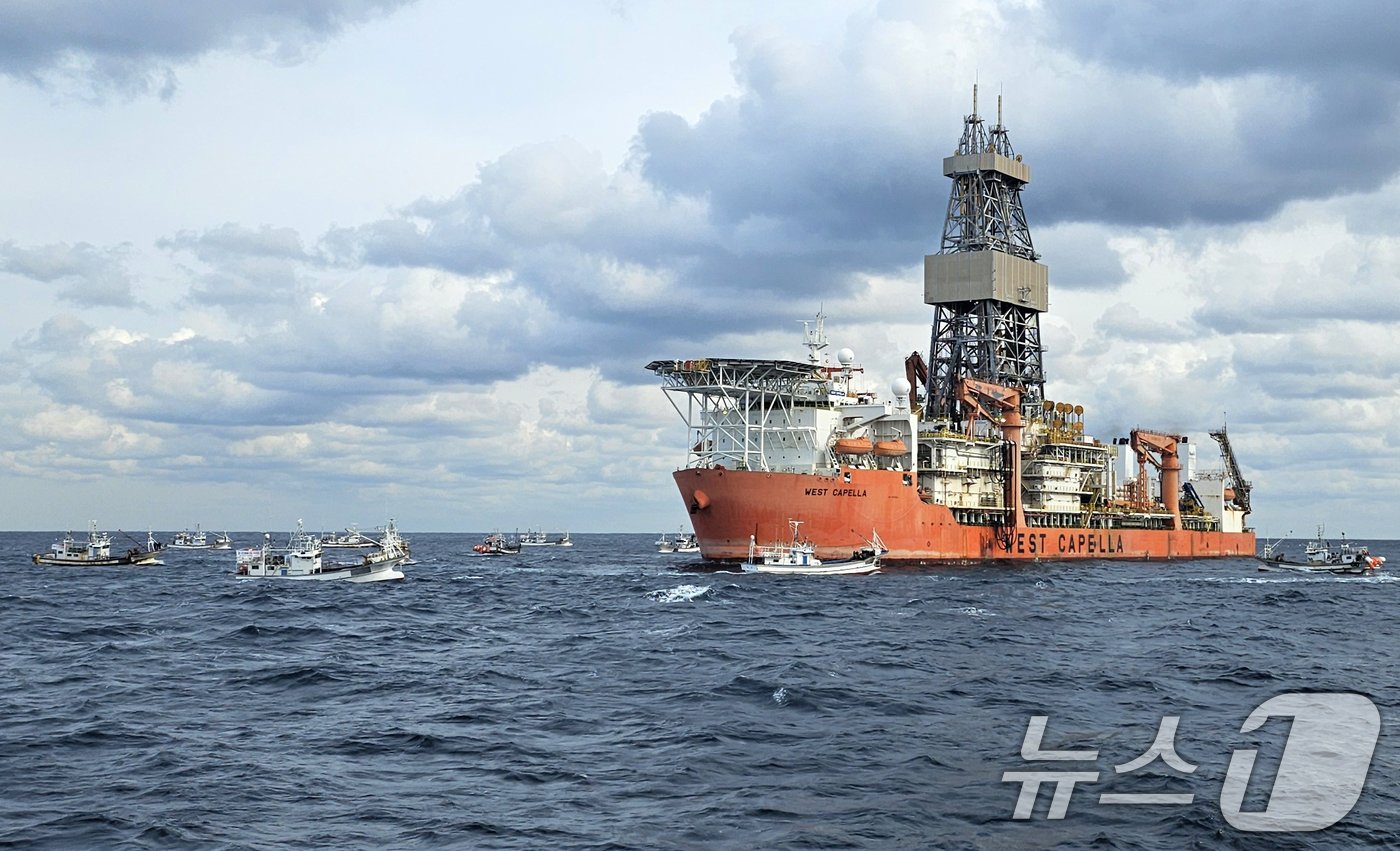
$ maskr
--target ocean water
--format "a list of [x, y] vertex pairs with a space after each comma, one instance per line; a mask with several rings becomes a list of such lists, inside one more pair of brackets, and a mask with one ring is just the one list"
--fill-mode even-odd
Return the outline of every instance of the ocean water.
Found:
[[[1248, 560], [1159, 563], [1052, 563], [889, 572], [869, 577], [780, 577], [700, 570], [691, 556], [655, 554], [651, 535], [575, 535], [576, 546], [492, 558], [468, 554], [478, 535], [409, 534], [416, 560], [402, 582], [361, 585], [232, 579], [233, 553], [167, 553], [161, 567], [80, 569], [33, 566], [27, 556], [52, 544], [54, 534], [1, 533], [0, 846], [27, 848], [518, 848], [653, 849], [766, 848], [1343, 848], [1400, 846], [1400, 640], [1400, 544], [1372, 541], [1373, 551], [1392, 554], [1394, 572], [1361, 579], [1262, 573]], [[1379, 709], [1382, 729], [1359, 800], [1337, 824], [1312, 832], [1256, 833], [1233, 828], [1222, 813], [1222, 785], [1235, 749], [1259, 749], [1245, 810], [1262, 810], [1290, 728], [1286, 718], [1242, 734], [1244, 719], [1267, 699], [1297, 691], [1364, 693]], [[1040, 789], [1030, 819], [1013, 819], [1021, 787], [1005, 771], [1093, 771], [1096, 781], [1074, 784], [1063, 818], [1050, 818], [1052, 784]], [[1027, 762], [1021, 753], [1033, 715], [1046, 717], [1041, 748], [1094, 752], [1078, 762]], [[1172, 747], [1189, 774], [1160, 759], [1138, 770], [1115, 771], [1148, 751], [1168, 715], [1178, 720]], [[1189, 803], [1103, 804], [1102, 793], [1188, 795]]]

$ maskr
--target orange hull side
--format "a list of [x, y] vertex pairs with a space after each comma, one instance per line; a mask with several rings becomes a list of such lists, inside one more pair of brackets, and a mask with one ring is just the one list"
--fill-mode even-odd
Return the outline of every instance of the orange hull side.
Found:
[[711, 469], [683, 469], [674, 474], [705, 558], [726, 561], [747, 558], [751, 534], [762, 544], [790, 538], [789, 520], [802, 520], [801, 535], [817, 544], [817, 556], [826, 559], [844, 558], [865, 545], [874, 529], [889, 549], [886, 560], [906, 562], [969, 562], [990, 560], [1135, 559], [1182, 559], [1255, 556], [1256, 544], [1254, 532], [1233, 533], [1158, 530], [1028, 527], [998, 532], [990, 527], [960, 525], [946, 507], [922, 502], [909, 475], [898, 471], [851, 469], [832, 476]]

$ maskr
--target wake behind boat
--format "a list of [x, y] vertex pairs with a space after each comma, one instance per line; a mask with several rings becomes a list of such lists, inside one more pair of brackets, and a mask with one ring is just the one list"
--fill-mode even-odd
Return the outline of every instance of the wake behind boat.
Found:
[[275, 547], [270, 543], [270, 535], [266, 535], [262, 547], [237, 550], [235, 575], [240, 578], [278, 578], [296, 580], [340, 580], [359, 583], [403, 579], [404, 575], [397, 565], [408, 558], [406, 552], [400, 561], [369, 562], [368, 556], [361, 564], [323, 566], [322, 560], [322, 545], [317, 537], [304, 531], [302, 523], [298, 521], [297, 530], [290, 535], [287, 546]]
[[802, 539], [800, 533], [801, 520], [789, 520], [791, 531], [791, 542], [761, 546], [757, 544], [755, 536], [750, 536], [749, 555], [742, 567], [745, 572], [754, 572], [801, 575], [854, 575], [874, 573], [880, 569], [880, 557], [887, 551], [877, 533], [873, 532], [867, 548], [852, 553], [851, 559], [833, 562], [824, 562], [815, 555], [815, 546], [811, 541]]
[[58, 566], [91, 566], [146, 565], [158, 563], [157, 559], [162, 547], [149, 533], [144, 549], [140, 545], [132, 547], [122, 554], [113, 556], [111, 550], [112, 541], [109, 534], [97, 531], [96, 523], [91, 521], [87, 542], [80, 542], [74, 538], [71, 532], [65, 534], [61, 541], [52, 545], [48, 553], [32, 554], [33, 563]]

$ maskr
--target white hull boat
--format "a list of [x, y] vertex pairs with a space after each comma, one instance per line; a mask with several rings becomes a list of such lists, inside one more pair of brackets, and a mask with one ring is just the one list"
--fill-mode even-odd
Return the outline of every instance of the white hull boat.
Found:
[[1319, 525], [1316, 539], [1306, 544], [1302, 561], [1295, 560], [1278, 551], [1280, 541], [1266, 546], [1260, 557], [1260, 571], [1287, 571], [1305, 573], [1321, 573], [1339, 575], [1369, 575], [1380, 569], [1387, 559], [1383, 556], [1372, 555], [1366, 546], [1355, 546], [1346, 540], [1344, 534], [1340, 544], [1334, 545], [1324, 538], [1324, 527]]
[[177, 533], [169, 547], [173, 549], [186, 550], [201, 550], [210, 549], [211, 545], [208, 541], [207, 534], [203, 532], [197, 523], [195, 532], [191, 533], [187, 530]]
[[408, 541], [399, 535], [394, 520], [390, 518], [385, 528], [383, 537], [377, 542], [378, 548], [375, 552], [364, 555], [360, 564], [340, 565], [342, 567], [362, 567], [367, 566], [375, 568], [396, 567], [410, 561], [411, 555]]
[[692, 533], [686, 533], [682, 527], [677, 534], [674, 540], [667, 539], [664, 532], [656, 543], [659, 553], [674, 554], [697, 554], [701, 551], [696, 536]]
[[94, 520], [90, 525], [88, 540], [82, 543], [68, 533], [46, 553], [32, 554], [33, 563], [54, 566], [88, 567], [129, 565], [138, 566], [161, 564], [157, 559], [163, 546], [156, 542], [149, 532], [145, 550], [138, 546], [130, 548], [127, 552], [113, 556], [111, 550], [111, 536], [104, 532], [98, 533]]
[[357, 527], [352, 525], [346, 527], [346, 533], [342, 535], [322, 535], [320, 541], [322, 549], [347, 549], [370, 548], [377, 545], [374, 539], [360, 532]]
[[554, 540], [550, 539], [542, 529], [538, 531], [528, 530], [524, 535], [519, 537], [519, 546], [524, 547], [559, 546], [568, 547], [574, 545], [567, 531], [559, 538]]
[[816, 557], [814, 543], [801, 539], [799, 530], [802, 520], [789, 520], [793, 538], [790, 543], [776, 543], [766, 546], [758, 545], [754, 536], [750, 536], [749, 555], [742, 567], [745, 572], [797, 575], [860, 575], [874, 573], [880, 569], [880, 558], [887, 551], [877, 533], [873, 532], [867, 549], [855, 552], [849, 560], [825, 562]]
[[325, 566], [322, 562], [322, 545], [316, 537], [305, 532], [299, 520], [297, 529], [290, 537], [286, 547], [273, 547], [267, 535], [261, 548], [238, 549], [235, 575], [239, 578], [270, 578], [309, 581], [346, 581], [359, 583], [403, 579], [404, 575], [395, 561]]

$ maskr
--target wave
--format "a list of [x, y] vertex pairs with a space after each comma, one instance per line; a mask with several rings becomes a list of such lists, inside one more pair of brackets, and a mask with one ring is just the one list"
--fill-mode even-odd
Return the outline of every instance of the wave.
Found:
[[704, 598], [713, 598], [713, 593], [711, 584], [702, 586], [690, 584], [684, 584], [675, 587], [651, 591], [648, 595], [652, 600], [662, 603], [689, 602]]

